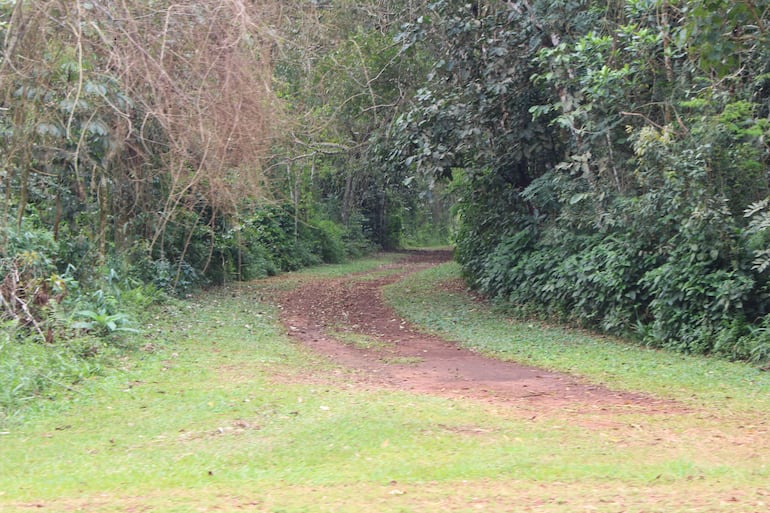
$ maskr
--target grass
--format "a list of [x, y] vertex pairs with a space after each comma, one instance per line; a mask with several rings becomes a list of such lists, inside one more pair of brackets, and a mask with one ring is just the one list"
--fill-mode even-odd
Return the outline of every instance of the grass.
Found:
[[378, 269], [384, 266], [394, 263], [403, 258], [405, 254], [397, 253], [381, 253], [374, 256], [360, 259], [343, 264], [328, 264], [304, 269], [292, 274], [300, 275], [304, 277], [321, 278], [330, 278], [343, 277], [361, 273], [389, 273]]
[[385, 363], [391, 365], [417, 365], [424, 362], [424, 358], [411, 356], [397, 356], [395, 357], [384, 357], [380, 359]]
[[386, 351], [392, 348], [390, 344], [371, 336], [340, 328], [337, 329], [333, 328], [325, 330], [328, 335], [339, 341], [352, 346], [358, 349], [378, 351]]
[[[480, 402], [369, 388], [354, 373], [330, 365], [291, 341], [277, 321], [278, 311], [268, 300], [278, 279], [242, 284], [206, 293], [187, 305], [171, 306], [157, 313], [152, 332], [157, 334], [152, 352], [138, 352], [88, 385], [87, 393], [72, 395], [63, 410], [43, 415], [0, 436], [0, 508], [3, 512], [234, 511], [304, 512], [517, 511], [571, 512], [578, 511], [759, 511], [769, 502], [766, 425], [727, 423], [709, 413], [642, 415], [632, 409], [534, 415], [514, 403]], [[466, 310], [465, 322], [475, 322], [478, 329], [492, 320], [473, 320], [486, 307], [434, 291], [434, 303], [449, 310], [429, 314], [445, 320]], [[407, 296], [416, 300], [419, 288], [455, 275], [447, 266], [409, 281]], [[306, 277], [349, 275], [358, 264], [305, 272]], [[392, 287], [388, 295], [403, 306], [406, 300]], [[491, 340], [493, 334], [481, 332], [481, 338]]]
[[[270, 297], [283, 291], [290, 290], [309, 279], [329, 279], [358, 276], [362, 279], [372, 279], [372, 273], [378, 277], [386, 276], [396, 271], [379, 268], [395, 263], [404, 257], [402, 253], [381, 253], [373, 256], [355, 260], [342, 264], [325, 264], [282, 274], [275, 278], [262, 281], [257, 299], [269, 301]], [[241, 282], [236, 282], [230, 285], [233, 288], [248, 287], [248, 285]]]
[[[0, 430], [25, 422], [29, 418], [50, 410], [56, 411], [61, 405], [60, 399], [72, 393], [75, 386], [80, 387], [76, 393], [82, 394], [86, 392], [88, 382], [104, 375], [105, 370], [122, 350], [93, 338], [74, 339], [67, 344], [43, 344], [30, 339], [19, 339], [14, 328], [0, 333]], [[92, 351], [98, 347], [98, 356], [85, 358], [81, 355], [83, 351]]]
[[764, 372], [751, 365], [700, 356], [690, 356], [645, 348], [615, 338], [533, 322], [511, 319], [488, 304], [474, 299], [457, 287], [461, 268], [455, 263], [448, 263], [419, 273], [408, 280], [408, 285], [398, 284], [386, 288], [385, 296], [401, 315], [427, 330], [443, 335], [469, 348], [505, 359], [576, 374], [617, 389], [647, 392], [693, 405], [748, 412], [770, 412], [770, 372]]

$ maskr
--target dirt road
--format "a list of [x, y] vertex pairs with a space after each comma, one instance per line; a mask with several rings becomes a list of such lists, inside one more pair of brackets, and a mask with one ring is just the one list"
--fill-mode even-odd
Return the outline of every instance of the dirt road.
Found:
[[661, 403], [643, 395], [611, 391], [599, 385], [587, 383], [572, 376], [489, 358], [432, 335], [425, 334], [397, 316], [382, 300], [382, 287], [407, 278], [409, 274], [449, 260], [452, 255], [447, 251], [415, 251], [397, 263], [388, 265], [367, 273], [342, 278], [314, 280], [288, 293], [281, 299], [282, 319], [290, 335], [317, 352], [354, 371], [359, 379], [375, 385], [419, 392], [507, 401], [536, 403], [539, 408], [559, 407], [568, 404], [581, 405], [592, 410], [611, 405], [630, 405], [652, 408], [660, 407]]

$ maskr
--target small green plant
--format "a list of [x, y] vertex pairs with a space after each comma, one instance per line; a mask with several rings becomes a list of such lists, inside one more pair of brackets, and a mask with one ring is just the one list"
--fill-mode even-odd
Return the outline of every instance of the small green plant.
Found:
[[151, 285], [143, 285], [128, 278], [121, 279], [120, 274], [114, 269], [108, 269], [98, 286], [101, 287], [87, 294], [83, 294], [75, 300], [72, 309], [70, 328], [85, 331], [97, 336], [106, 336], [121, 332], [138, 333], [136, 329], [132, 328], [133, 320], [132, 312], [142, 311], [152, 304], [159, 301], [162, 297], [158, 289]]
[[125, 332], [138, 333], [139, 331], [129, 327], [130, 319], [128, 315], [124, 313], [109, 314], [104, 307], [96, 311], [90, 310], [82, 310], [75, 312], [74, 316], [85, 320], [73, 322], [70, 326], [75, 329], [79, 329], [93, 332], [98, 335], [107, 335], [118, 332]]

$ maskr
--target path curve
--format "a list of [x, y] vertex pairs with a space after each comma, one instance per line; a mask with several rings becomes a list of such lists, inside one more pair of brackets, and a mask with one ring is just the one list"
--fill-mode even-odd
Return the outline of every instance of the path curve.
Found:
[[289, 335], [313, 350], [338, 364], [354, 370], [362, 381], [380, 386], [417, 392], [503, 401], [529, 402], [537, 405], [538, 409], [580, 404], [594, 411], [613, 406], [641, 407], [647, 410], [662, 406], [659, 401], [640, 394], [612, 391], [600, 385], [588, 383], [573, 376], [489, 358], [432, 335], [426, 334], [399, 317], [382, 299], [382, 287], [407, 278], [409, 274], [451, 260], [451, 253], [447, 251], [414, 251], [398, 263], [385, 265], [372, 271], [344, 278], [312, 280], [285, 294], [280, 300], [283, 321]]

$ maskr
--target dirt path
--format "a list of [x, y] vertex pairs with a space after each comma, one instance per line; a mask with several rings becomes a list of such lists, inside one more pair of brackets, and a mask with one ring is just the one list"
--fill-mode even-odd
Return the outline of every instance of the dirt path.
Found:
[[535, 404], [539, 409], [581, 404], [585, 408], [595, 411], [611, 406], [631, 406], [654, 410], [663, 407], [661, 403], [643, 395], [611, 391], [601, 386], [584, 382], [572, 376], [488, 358], [436, 337], [421, 332], [399, 317], [383, 301], [381, 291], [383, 287], [403, 279], [411, 273], [450, 260], [451, 254], [445, 251], [419, 251], [411, 254], [404, 260], [365, 274], [341, 279], [326, 279], [309, 282], [288, 293], [281, 299], [282, 319], [290, 335], [317, 352], [355, 371], [359, 379], [375, 385], [426, 393]]

